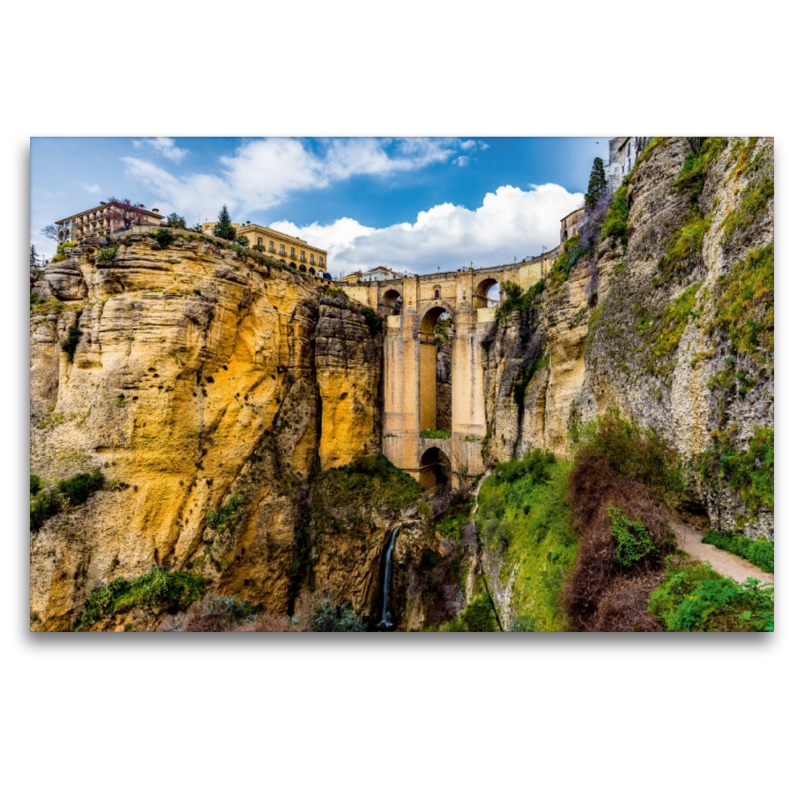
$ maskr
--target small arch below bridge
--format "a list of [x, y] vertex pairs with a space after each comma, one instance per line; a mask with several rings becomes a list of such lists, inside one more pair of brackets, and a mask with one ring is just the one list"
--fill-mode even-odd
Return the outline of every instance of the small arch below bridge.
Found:
[[438, 486], [446, 485], [449, 482], [452, 470], [450, 462], [447, 456], [442, 450], [437, 447], [431, 447], [424, 452], [420, 460], [419, 477], [419, 481], [422, 487], [426, 490], [432, 489]]

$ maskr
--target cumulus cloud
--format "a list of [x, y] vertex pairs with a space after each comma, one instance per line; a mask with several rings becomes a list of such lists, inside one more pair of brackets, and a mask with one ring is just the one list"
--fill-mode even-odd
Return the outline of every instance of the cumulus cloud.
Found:
[[503, 186], [485, 195], [482, 205], [475, 210], [447, 203], [419, 212], [414, 223], [404, 222], [384, 228], [368, 228], [349, 218], [342, 218], [327, 226], [316, 224], [299, 227], [285, 220], [272, 223], [270, 227], [299, 237], [328, 250], [330, 268], [335, 275], [382, 264], [399, 271], [406, 269], [420, 274], [455, 269], [473, 263], [474, 267], [498, 265], [540, 254], [543, 248], [550, 249], [559, 242], [560, 219], [583, 203], [583, 195], [554, 184], [543, 184], [525, 190], [511, 186]]
[[85, 183], [81, 183], [80, 186], [86, 191], [93, 194], [100, 194], [102, 190], [98, 184], [94, 184], [90, 185]]
[[469, 156], [461, 155], [452, 161], [453, 164], [459, 167], [463, 167], [467, 165], [470, 160]]
[[139, 148], [149, 148], [155, 150], [158, 154], [175, 162], [178, 163], [191, 151], [176, 146], [174, 139], [167, 137], [155, 137], [141, 140], [133, 140], [134, 147]]
[[[185, 175], [175, 175], [145, 158], [129, 156], [123, 158], [129, 175], [140, 180], [158, 195], [163, 206], [180, 211], [190, 219], [198, 215], [215, 216], [224, 202], [232, 213], [243, 215], [277, 206], [295, 191], [322, 188], [357, 175], [387, 176], [396, 173], [418, 170], [434, 164], [450, 162], [465, 143], [453, 138], [409, 138], [401, 139], [355, 138], [322, 140], [317, 152], [299, 139], [272, 138], [246, 141], [232, 155], [220, 157], [220, 171], [215, 174], [196, 173]], [[146, 144], [164, 154], [174, 148], [174, 140], [147, 139], [134, 142], [140, 149]], [[466, 149], [476, 147], [474, 141]]]

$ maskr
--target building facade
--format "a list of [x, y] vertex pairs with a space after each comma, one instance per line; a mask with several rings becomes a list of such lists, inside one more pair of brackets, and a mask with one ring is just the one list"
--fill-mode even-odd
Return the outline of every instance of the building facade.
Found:
[[[242, 236], [247, 239], [249, 247], [263, 247], [265, 252], [280, 262], [312, 275], [322, 274], [329, 272], [327, 251], [310, 244], [306, 241], [257, 224], [252, 224], [248, 221], [244, 224], [232, 223], [238, 236]], [[217, 222], [207, 222], [202, 225], [203, 232], [212, 235]]]
[[620, 186], [623, 179], [632, 169], [637, 159], [641, 154], [652, 137], [616, 137], [609, 140], [609, 160], [605, 166], [609, 189], [613, 194]]
[[55, 222], [58, 227], [59, 242], [78, 241], [88, 236], [109, 234], [119, 230], [124, 230], [136, 225], [150, 225], [157, 226], [162, 224], [164, 217], [158, 213], [158, 209], [146, 210], [143, 205], [134, 205], [115, 201], [111, 201]]
[[561, 229], [560, 240], [562, 243], [573, 236], [577, 234], [583, 222], [584, 214], [584, 208], [580, 208], [561, 218]]

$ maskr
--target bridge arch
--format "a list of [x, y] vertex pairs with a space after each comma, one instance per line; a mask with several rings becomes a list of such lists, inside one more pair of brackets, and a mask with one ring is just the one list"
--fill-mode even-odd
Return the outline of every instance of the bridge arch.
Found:
[[[419, 421], [420, 431], [431, 429], [439, 429], [452, 430], [451, 408], [452, 404], [451, 374], [452, 370], [450, 342], [453, 334], [454, 314], [443, 304], [430, 306], [420, 319], [419, 345], [420, 349], [419, 372]], [[450, 319], [450, 325], [437, 327], [438, 322]]]
[[499, 301], [499, 294], [497, 298], [489, 295], [495, 293], [491, 291], [496, 287], [500, 287], [500, 282], [495, 278], [490, 276], [481, 281], [476, 288], [475, 295], [475, 308], [484, 308], [496, 304], [495, 300]]
[[445, 485], [449, 482], [452, 470], [450, 461], [444, 451], [437, 447], [430, 447], [422, 454], [419, 467], [419, 481], [423, 488], [427, 490], [438, 486]]
[[397, 315], [401, 313], [402, 305], [402, 295], [397, 289], [391, 288], [386, 290], [383, 295], [380, 304], [380, 312], [389, 315]]

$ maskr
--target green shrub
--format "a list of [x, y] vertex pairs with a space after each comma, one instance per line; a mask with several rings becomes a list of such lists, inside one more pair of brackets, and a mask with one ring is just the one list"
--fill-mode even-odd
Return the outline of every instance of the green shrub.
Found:
[[653, 323], [649, 331], [640, 331], [643, 337], [642, 348], [646, 353], [646, 362], [651, 372], [667, 375], [672, 372], [672, 362], [658, 364], [666, 359], [672, 359], [678, 347], [681, 338], [690, 319], [696, 316], [695, 308], [696, 296], [703, 282], [698, 282], [683, 291], [679, 297], [672, 301], [662, 316], [653, 319]]
[[659, 264], [660, 281], [666, 282], [676, 275], [692, 269], [701, 252], [703, 240], [711, 224], [711, 214], [704, 216], [695, 205], [687, 217], [683, 225], [675, 231]]
[[695, 201], [702, 191], [707, 173], [727, 146], [728, 140], [723, 137], [707, 137], [697, 151], [693, 148], [688, 152], [681, 170], [673, 185], [681, 191], [690, 193]]
[[265, 246], [261, 244], [255, 244], [251, 249], [257, 252], [265, 252], [266, 250]]
[[74, 629], [78, 631], [85, 630], [97, 621], [134, 608], [146, 608], [158, 612], [174, 613], [184, 610], [203, 595], [207, 581], [201, 576], [186, 572], [167, 572], [154, 565], [150, 571], [131, 581], [121, 577], [116, 578], [103, 587], [93, 590], [88, 597], [80, 611]]
[[105, 479], [103, 475], [98, 469], [91, 473], [79, 473], [71, 478], [59, 481], [57, 485], [59, 492], [67, 498], [72, 506], [80, 505], [84, 502], [95, 492], [103, 486]]
[[576, 453], [576, 464], [594, 461], [603, 462], [619, 477], [638, 481], [648, 488], [655, 498], [668, 502], [677, 502], [685, 491], [684, 469], [678, 452], [659, 432], [650, 427], [642, 428], [635, 423], [622, 418], [617, 408], [581, 426], [571, 428], [570, 434]]
[[330, 600], [326, 598], [315, 607], [310, 627], [313, 632], [361, 632], [366, 631], [367, 625], [355, 612], [350, 604], [333, 605]]
[[117, 253], [117, 246], [111, 246], [113, 247], [103, 248], [98, 251], [95, 257], [95, 264], [109, 264], [113, 262]]
[[651, 554], [659, 552], [645, 527], [638, 521], [632, 521], [625, 516], [624, 512], [612, 506], [608, 506], [607, 511], [611, 524], [611, 532], [616, 544], [615, 550], [617, 561], [625, 567], [629, 567]]
[[709, 565], [692, 562], [674, 556], [668, 558], [666, 578], [650, 597], [649, 610], [670, 632], [687, 631], [774, 631], [774, 589], [751, 578], [740, 584], [713, 571]]
[[61, 510], [61, 504], [56, 493], [49, 491], [43, 491], [37, 495], [30, 505], [30, 531], [38, 530], [44, 523], [48, 519], [53, 516]]
[[739, 497], [754, 515], [762, 506], [774, 511], [774, 428], [756, 427], [745, 451], [738, 450], [738, 427], [734, 425], [724, 430], [712, 431], [712, 447], [703, 453], [699, 461], [700, 476], [708, 483], [728, 485]]
[[439, 439], [450, 439], [452, 434], [450, 430], [428, 429], [421, 431], [420, 438]]
[[30, 478], [30, 495], [35, 496], [39, 492], [42, 487], [42, 481], [40, 477], [31, 473]]
[[156, 240], [161, 249], [165, 249], [174, 243], [176, 236], [169, 228], [159, 228], [159, 230], [149, 235]]
[[734, 535], [724, 535], [712, 530], [701, 541], [741, 557], [768, 573], [774, 573], [774, 542], [764, 538], [754, 540], [744, 536]]
[[440, 631], [447, 632], [498, 632], [498, 628], [494, 609], [491, 599], [484, 590], [476, 592], [468, 606], [456, 620], [441, 625]]
[[501, 285], [503, 300], [497, 308], [495, 319], [499, 322], [507, 318], [515, 312], [525, 313], [533, 309], [538, 298], [545, 286], [545, 282], [543, 278], [524, 292], [521, 286], [511, 281], [503, 281]]
[[258, 618], [258, 609], [250, 603], [234, 597], [209, 596], [202, 602], [202, 614], [207, 617], [214, 616], [226, 617], [235, 627]]
[[627, 180], [622, 185], [615, 193], [600, 232], [600, 241], [610, 238], [627, 246], [628, 234], [627, 227], [629, 212], [627, 201]]
[[371, 308], [367, 306], [362, 306], [361, 311], [365, 323], [371, 335], [374, 336], [381, 332], [383, 328], [383, 318]]
[[67, 336], [65, 340], [61, 341], [61, 349], [66, 353], [70, 364], [73, 360], [75, 351], [82, 335], [82, 330], [76, 325], [71, 325], [68, 330]]
[[736, 208], [728, 214], [723, 223], [723, 241], [727, 242], [731, 239], [736, 230], [747, 228], [752, 224], [763, 214], [767, 207], [769, 199], [774, 196], [774, 180], [766, 177], [749, 183], [742, 193], [742, 199]]
[[576, 235], [565, 241], [563, 248], [563, 252], [555, 261], [551, 270], [548, 276], [552, 286], [555, 288], [564, 282], [572, 269], [582, 256], [586, 255], [589, 251], [580, 247], [581, 241], [580, 235]]
[[168, 216], [167, 221], [167, 226], [171, 228], [185, 230], [187, 226], [186, 225], [186, 219], [173, 212]]
[[207, 513], [207, 524], [209, 528], [221, 532], [227, 530], [229, 526], [235, 522], [238, 517], [238, 510], [244, 505], [244, 501], [238, 494], [234, 494], [219, 510], [213, 510]]
[[734, 264], [729, 275], [723, 276], [720, 282], [722, 292], [717, 302], [714, 324], [728, 337], [736, 352], [752, 354], [763, 363], [772, 361], [774, 350], [774, 242], [762, 248], [756, 248], [748, 252], [745, 259]]

